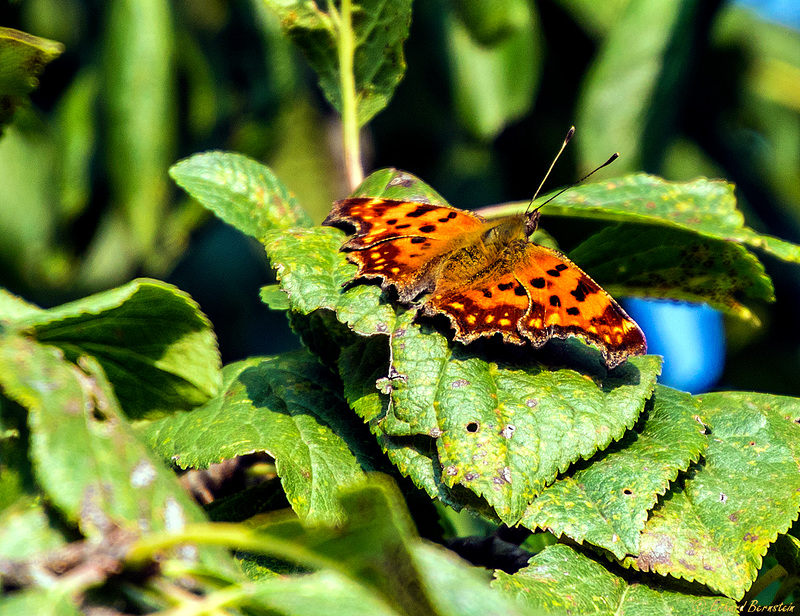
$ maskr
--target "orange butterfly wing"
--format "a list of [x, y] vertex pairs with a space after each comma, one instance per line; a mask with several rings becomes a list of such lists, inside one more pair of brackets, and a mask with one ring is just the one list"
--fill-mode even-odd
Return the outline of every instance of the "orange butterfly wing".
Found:
[[401, 302], [408, 303], [421, 293], [431, 289], [435, 282], [428, 277], [430, 263], [436, 262], [457, 235], [479, 228], [485, 221], [476, 215], [446, 206], [372, 198], [350, 198], [336, 202], [323, 224], [331, 226], [344, 222], [356, 227], [356, 235], [344, 243], [342, 248], [349, 250], [347, 258], [358, 266], [358, 278], [383, 278], [382, 289], [394, 284]]
[[433, 295], [422, 309], [428, 315], [443, 313], [448, 316], [456, 332], [455, 339], [465, 343], [499, 332], [507, 342], [522, 343], [524, 338], [538, 348], [552, 338], [580, 337], [600, 349], [608, 367], [612, 368], [624, 362], [628, 356], [646, 353], [646, 341], [639, 327], [608, 293], [562, 253], [528, 242], [523, 256], [511, 272], [491, 280], [482, 279], [467, 287], [450, 289]]

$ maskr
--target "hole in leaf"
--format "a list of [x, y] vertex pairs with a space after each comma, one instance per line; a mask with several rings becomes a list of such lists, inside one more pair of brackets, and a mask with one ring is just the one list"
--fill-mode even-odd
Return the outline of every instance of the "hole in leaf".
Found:
[[623, 489], [623, 494], [627, 496], [632, 495], [633, 493], [631, 489], [627, 488]]
[[479, 424], [477, 422], [471, 421], [473, 422], [470, 422], [466, 425], [466, 429], [468, 432], [473, 433], [477, 432], [479, 428]]
[[108, 421], [109, 416], [96, 406], [94, 406], [91, 412], [92, 418], [97, 421], [102, 422]]

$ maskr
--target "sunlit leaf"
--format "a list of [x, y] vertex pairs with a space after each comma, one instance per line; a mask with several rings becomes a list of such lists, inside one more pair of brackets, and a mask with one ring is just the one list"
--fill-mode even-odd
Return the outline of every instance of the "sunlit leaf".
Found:
[[13, 327], [27, 332], [40, 341], [61, 348], [70, 359], [74, 360], [81, 355], [93, 355], [103, 367], [126, 413], [133, 418], [152, 416], [196, 406], [205, 402], [216, 393], [221, 382], [219, 351], [210, 324], [195, 302], [174, 287], [163, 282], [139, 279], [118, 288], [91, 296], [54, 308], [20, 316], [12, 322]]
[[362, 462], [369, 468], [368, 449], [363, 446], [363, 435], [347, 420], [348, 410], [338, 391], [338, 381], [306, 351], [267, 358], [254, 358], [228, 365], [223, 371], [224, 381], [221, 393], [206, 405], [191, 412], [179, 413], [151, 423], [145, 430], [148, 443], [164, 457], [184, 468], [201, 467], [240, 455], [264, 451], [275, 458], [276, 468], [290, 503], [300, 518], [312, 522], [338, 522], [342, 517], [337, 495], [341, 488], [354, 485], [363, 480]]
[[243, 155], [227, 152], [206, 152], [183, 160], [170, 168], [170, 176], [193, 197], [223, 220], [244, 233], [261, 240], [269, 230], [311, 226], [311, 220], [293, 195], [268, 167]]
[[640, 614], [675, 614], [685, 615], [717, 613], [734, 615], [738, 613], [736, 604], [729, 599], [688, 594], [651, 585], [645, 579], [632, 583], [609, 570], [600, 563], [595, 561], [565, 545], [555, 545], [547, 548], [532, 558], [527, 567], [512, 575], [497, 570], [493, 586], [523, 604], [546, 614], [591, 614], [597, 616], [610, 616]]
[[627, 566], [697, 581], [738, 600], [752, 584], [768, 547], [780, 533], [786, 532], [800, 511], [800, 474], [796, 471], [800, 460], [800, 399], [754, 393], [720, 392], [700, 396], [699, 416], [710, 426], [709, 446], [702, 461], [690, 470], [685, 479], [672, 487], [652, 513], [642, 533], [639, 554], [623, 561]]

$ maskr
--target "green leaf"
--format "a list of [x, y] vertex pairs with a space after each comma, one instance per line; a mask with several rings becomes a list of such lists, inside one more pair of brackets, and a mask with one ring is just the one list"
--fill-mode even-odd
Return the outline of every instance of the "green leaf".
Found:
[[535, 100], [542, 63], [541, 34], [534, 6], [525, 0], [505, 0], [499, 8], [495, 2], [472, 2], [468, 5], [473, 8], [482, 4], [487, 7], [485, 12], [491, 15], [502, 15], [513, 22], [503, 37], [490, 43], [473, 39], [470, 32], [460, 20], [451, 14], [445, 24], [451, 79], [456, 111], [462, 124], [476, 137], [483, 140], [491, 140], [509, 124], [529, 112]]
[[97, 100], [101, 89], [97, 71], [92, 69], [84, 69], [76, 77], [60, 100], [55, 120], [57, 132], [56, 143], [58, 150], [57, 180], [60, 192], [60, 207], [63, 220], [73, 220], [88, 206], [91, 195], [92, 171], [95, 150], [97, 146]]
[[790, 527], [800, 511], [800, 475], [797, 470], [800, 459], [800, 399], [753, 393], [721, 392], [700, 396], [700, 417], [711, 429], [708, 448], [701, 463], [690, 469], [683, 482], [674, 486], [652, 513], [640, 538], [640, 550], [637, 556], [626, 558], [622, 563], [640, 570], [668, 574], [702, 583], [739, 601], [754, 580], [769, 545]]
[[[79, 360], [80, 367], [64, 360], [59, 350], [16, 335], [0, 336], [0, 386], [6, 394], [28, 409], [32, 458], [37, 481], [49, 499], [69, 521], [78, 524], [84, 535], [99, 540], [116, 527], [135, 533], [148, 529], [179, 532], [186, 523], [204, 521], [205, 515], [183, 490], [172, 473], [151, 457], [149, 450], [138, 441], [119, 408], [118, 403], [100, 365], [92, 358], [84, 357]], [[205, 564], [236, 580], [237, 576], [227, 555], [216, 549], [206, 549], [201, 556]]]
[[524, 604], [507, 599], [503, 594], [486, 585], [485, 578], [477, 568], [465, 566], [464, 562], [453, 553], [434, 544], [413, 544], [411, 552], [414, 563], [419, 571], [437, 614], [449, 616], [538, 616], [541, 612], [529, 609]]
[[297, 522], [288, 520], [259, 527], [258, 531], [264, 535], [291, 541], [317, 562], [327, 562], [334, 569], [376, 593], [399, 614], [426, 614], [446, 616], [500, 615], [521, 616], [528, 613], [524, 608], [515, 606], [488, 588], [480, 575], [444, 549], [423, 544], [419, 539], [399, 493], [392, 482], [373, 476], [367, 484], [341, 493], [341, 502], [347, 517], [338, 528], [301, 528]]
[[63, 52], [63, 44], [41, 38], [9, 28], [0, 27], [0, 135], [4, 125], [8, 123], [17, 108], [28, 103], [27, 95], [38, 86], [38, 78], [45, 66]]
[[[398, 612], [392, 608], [375, 592], [341, 574], [331, 571], [321, 571], [316, 573], [299, 576], [283, 576], [241, 586], [235, 594], [231, 603], [257, 610], [265, 610], [285, 616], [398, 616]], [[222, 591], [229, 595], [234, 595], [229, 591]]]
[[450, 3], [453, 13], [463, 25], [472, 39], [480, 45], [491, 46], [502, 42], [512, 36], [516, 32], [529, 26], [531, 17], [529, 6], [517, 0], [456, 0]]
[[599, 38], [607, 33], [619, 20], [630, 0], [608, 0], [601, 4], [591, 0], [557, 0], [557, 4], [575, 20], [587, 34], [595, 38]]
[[27, 417], [25, 409], [9, 399], [0, 395], [0, 511], [26, 498], [31, 500], [35, 499], [37, 492], [29, 459], [29, 436], [27, 426]]
[[521, 355], [511, 364], [507, 352], [502, 352], [503, 360], [471, 352], [460, 345], [450, 345], [444, 336], [428, 327], [412, 324], [413, 312], [400, 317], [392, 337], [394, 368], [407, 378], [392, 381], [392, 403], [382, 424], [387, 435], [426, 435], [436, 439], [439, 464], [443, 467], [442, 480], [447, 486], [461, 485], [487, 500], [504, 522], [515, 526], [528, 503], [560, 472], [564, 472], [570, 464], [604, 449], [635, 423], [653, 389], [662, 361], [656, 356], [634, 357], [613, 372], [588, 368], [569, 369], [543, 365]]
[[24, 276], [30, 286], [37, 287], [63, 285], [64, 270], [60, 268], [53, 248], [57, 245], [57, 211], [53, 204], [59, 202], [53, 169], [57, 159], [51, 134], [47, 126], [37, 119], [30, 118], [28, 113], [19, 112], [19, 120], [8, 126], [0, 142], [0, 232], [0, 259], [10, 271], [18, 272], [17, 276]]
[[351, 197], [378, 197], [397, 200], [418, 201], [425, 203], [447, 205], [445, 199], [431, 187], [414, 175], [404, 171], [393, 168], [384, 168], [371, 173], [354, 191]]
[[179, 413], [154, 422], [146, 428], [146, 438], [154, 449], [183, 468], [201, 467], [240, 455], [255, 452], [266, 452], [276, 459], [276, 469], [290, 503], [300, 518], [312, 522], [340, 522], [343, 514], [338, 505], [337, 493], [341, 488], [356, 485], [365, 478], [361, 467], [372, 468], [371, 453], [364, 443], [363, 428], [347, 420], [348, 410], [340, 396], [338, 380], [306, 351], [267, 358], [253, 358], [225, 366], [223, 391], [203, 407], [187, 413]]
[[380, 393], [376, 383], [385, 383], [389, 362], [389, 347], [381, 336], [366, 339], [362, 338], [344, 347], [338, 361], [339, 373], [344, 385], [344, 395], [353, 410], [368, 424], [378, 443], [392, 464], [432, 498], [437, 498], [457, 511], [467, 507], [489, 518], [497, 517], [485, 501], [460, 485], [449, 487], [442, 480], [442, 468], [436, 452], [436, 442], [428, 436], [395, 436], [387, 433], [386, 416], [390, 397]]
[[273, 537], [289, 540], [306, 551], [317, 562], [321, 562], [376, 591], [395, 609], [404, 614], [436, 614], [427, 595], [423, 591], [424, 581], [413, 563], [410, 551], [412, 544], [418, 541], [413, 522], [395, 485], [386, 478], [376, 475], [363, 485], [340, 493], [341, 506], [345, 514], [344, 521], [337, 527], [319, 527], [303, 528], [296, 520], [284, 520], [258, 527], [258, 532]]
[[280, 16], [282, 29], [303, 52], [318, 77], [321, 88], [331, 105], [341, 113], [343, 109], [339, 60], [339, 46], [344, 38], [351, 39], [354, 47], [353, 67], [358, 125], [363, 125], [387, 105], [406, 68], [402, 45], [408, 35], [411, 13], [411, 0], [365, 0], [353, 3], [352, 31], [342, 32], [340, 17], [332, 3], [324, 5], [332, 12], [325, 12], [315, 3], [304, 0], [264, 0], [265, 4]]
[[337, 317], [362, 336], [389, 332], [394, 320], [394, 313], [390, 306], [377, 303], [382, 291], [375, 285], [356, 285], [343, 291], [342, 286], [351, 282], [356, 272], [356, 266], [348, 262], [344, 253], [338, 252], [344, 238], [342, 231], [328, 227], [315, 227], [308, 229], [295, 229], [288, 232], [271, 232], [266, 234], [264, 243], [283, 290], [287, 293], [292, 309], [304, 314], [323, 308], [336, 311]]
[[[688, 230], [705, 237], [730, 241], [759, 249], [783, 260], [800, 263], [800, 246], [769, 236], [762, 235], [745, 225], [743, 215], [736, 207], [736, 199], [732, 185], [724, 181], [701, 179], [683, 183], [665, 181], [659, 177], [643, 174], [634, 174], [623, 177], [574, 187], [543, 208], [543, 225], [546, 226], [548, 216], [575, 217], [617, 222], [634, 222]], [[520, 203], [513, 209], [521, 211], [528, 203]]]
[[159, 235], [169, 199], [169, 185], [166, 170], [173, 159], [178, 127], [174, 114], [176, 104], [173, 55], [174, 37], [170, 4], [169, 0], [121, 0], [108, 5], [107, 19], [102, 30], [104, 37], [104, 63], [101, 84], [106, 122], [105, 133], [107, 140], [107, 169], [110, 179], [111, 199], [124, 213], [128, 233], [123, 238], [136, 256], [146, 258]]
[[284, 311], [289, 309], [290, 305], [286, 293], [281, 290], [279, 284], [275, 284], [271, 285], [266, 285], [260, 289], [260, 299], [272, 310], [280, 310]]
[[24, 559], [58, 547], [66, 543], [63, 535], [53, 522], [41, 502], [40, 493], [35, 483], [29, 452], [29, 435], [26, 409], [0, 394], [0, 559]]
[[760, 261], [743, 246], [728, 241], [705, 238], [689, 231], [625, 223], [621, 223], [593, 235], [570, 252], [570, 257], [603, 283], [603, 287], [613, 295], [652, 297], [661, 297], [708, 304], [714, 308], [741, 318], [758, 320], [739, 300], [744, 297], [766, 301], [774, 301], [774, 291], [771, 280]]
[[224, 221], [247, 235], [261, 240], [269, 230], [311, 226], [311, 219], [288, 188], [264, 165], [248, 157], [234, 153], [213, 151], [195, 155], [181, 161], [170, 168], [171, 178], [194, 198]]
[[579, 145], [583, 166], [590, 169], [616, 149], [624, 154], [618, 165], [629, 171], [644, 168], [657, 170], [667, 138], [666, 129], [672, 129], [675, 110], [675, 92], [686, 86], [678, 80], [686, 75], [685, 64], [689, 59], [696, 37], [708, 35], [698, 32], [700, 0], [659, 1], [631, 0], [605, 39], [585, 81], [578, 109], [577, 125], [581, 131]]
[[66, 593], [48, 589], [34, 589], [0, 595], [0, 611], [6, 616], [30, 616], [34, 614], [38, 616], [79, 616], [83, 614]]
[[655, 505], [658, 495], [664, 494], [670, 482], [697, 460], [707, 444], [703, 426], [697, 421], [698, 405], [690, 395], [660, 386], [648, 405], [643, 424], [627, 434], [619, 441], [588, 462], [585, 468], [561, 478], [541, 493], [525, 511], [521, 523], [531, 529], [538, 527], [559, 535], [563, 534], [580, 543], [586, 541], [609, 550], [619, 558], [638, 552], [639, 533], [644, 528], [648, 511]]
[[45, 509], [37, 500], [30, 497], [23, 497], [9, 507], [0, 510], [0, 562], [4, 559], [15, 560], [30, 559], [61, 547], [67, 543], [64, 536]]
[[4, 321], [6, 325], [22, 319], [42, 313], [42, 309], [26, 301], [4, 289], [0, 287], [0, 323]]
[[139, 279], [115, 289], [84, 298], [49, 310], [36, 312], [14, 321], [14, 327], [25, 331], [40, 341], [61, 348], [70, 360], [85, 354], [94, 356], [103, 367], [127, 415], [132, 418], [140, 418], [194, 407], [204, 403], [218, 391], [221, 379], [219, 371], [220, 359], [215, 337], [208, 321], [192, 298], [170, 285], [155, 280]]
[[613, 573], [599, 563], [565, 545], [554, 545], [547, 548], [531, 559], [527, 567], [512, 575], [496, 570], [493, 587], [514, 598], [520, 603], [547, 614], [591, 614], [595, 616], [616, 616], [622, 614], [672, 614], [689, 616], [695, 614], [737, 614], [737, 606], [733, 601], [723, 598], [701, 596], [659, 588], [640, 578], [634, 584]]

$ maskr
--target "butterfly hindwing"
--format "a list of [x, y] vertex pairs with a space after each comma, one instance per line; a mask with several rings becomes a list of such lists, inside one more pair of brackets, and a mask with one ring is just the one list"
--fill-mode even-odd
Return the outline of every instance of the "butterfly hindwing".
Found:
[[430, 316], [443, 312], [450, 320], [455, 332], [455, 339], [461, 342], [468, 343], [482, 336], [488, 336], [499, 332], [505, 341], [520, 344], [524, 342], [518, 330], [518, 323], [528, 312], [530, 304], [528, 294], [515, 278], [513, 272], [509, 272], [504, 275], [491, 280], [485, 280], [465, 288], [452, 288], [440, 291], [436, 289], [423, 306], [423, 314]]
[[638, 326], [617, 303], [614, 299], [575, 264], [562, 254], [549, 248], [529, 243], [524, 257], [515, 270], [516, 277], [526, 288], [533, 304], [543, 307], [540, 313], [532, 311], [519, 322], [520, 333], [538, 346], [551, 337], [564, 338], [571, 336], [581, 337], [600, 349], [609, 367], [615, 367], [629, 356], [646, 352], [645, 338]]

